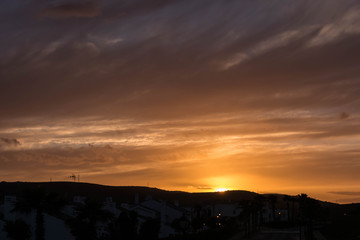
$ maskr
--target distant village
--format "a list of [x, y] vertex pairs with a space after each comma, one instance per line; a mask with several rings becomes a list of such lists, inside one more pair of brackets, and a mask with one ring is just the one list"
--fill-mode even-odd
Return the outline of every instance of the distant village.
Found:
[[[154, 198], [154, 196], [136, 193], [129, 197], [133, 201], [114, 201], [111, 196], [98, 196], [97, 200], [84, 195], [73, 195], [69, 201], [69, 196], [62, 196], [56, 193], [46, 191], [40, 187], [36, 187], [27, 190], [17, 196], [4, 193], [0, 208], [0, 239], [27, 239], [32, 240], [45, 239], [54, 240], [99, 239], [235, 239], [246, 239], [257, 233], [261, 228], [270, 227], [290, 228], [298, 234], [298, 239], [307, 240], [318, 239], [314, 235], [314, 230], [319, 222], [318, 218], [322, 213], [318, 213], [320, 208], [319, 202], [310, 198], [303, 194], [297, 196], [275, 195], [263, 195], [257, 194], [251, 199], [235, 201], [225, 197], [204, 203], [184, 204], [179, 200], [172, 201]], [[226, 193], [215, 193], [221, 195]]]

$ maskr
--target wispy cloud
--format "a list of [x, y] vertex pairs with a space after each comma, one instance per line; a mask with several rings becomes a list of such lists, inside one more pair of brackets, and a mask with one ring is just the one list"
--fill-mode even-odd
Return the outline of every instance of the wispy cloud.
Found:
[[62, 18], [83, 17], [88, 18], [95, 17], [101, 14], [101, 7], [100, 5], [101, 1], [79, 1], [77, 2], [69, 2], [61, 3], [56, 5], [48, 6], [42, 10], [41, 14], [46, 17], [55, 18]]
[[360, 10], [358, 7], [354, 7], [354, 8], [347, 11], [343, 16], [343, 17], [331, 23], [324, 25], [320, 30], [318, 34], [307, 43], [307, 47], [314, 47], [333, 42], [352, 34], [360, 34], [360, 27], [358, 23], [360, 20]]
[[360, 196], [360, 192], [330, 192], [328, 193], [340, 195], [353, 196]]
[[226, 70], [243, 62], [257, 56], [280, 47], [285, 46], [291, 42], [303, 36], [308, 33], [310, 29], [303, 29], [297, 30], [286, 31], [270, 38], [264, 41], [259, 42], [257, 45], [250, 49], [245, 52], [241, 52], [236, 54], [223, 64], [221, 69]]
[[13, 138], [6, 138], [0, 137], [0, 150], [5, 150], [14, 148], [20, 146], [21, 144], [17, 139]]

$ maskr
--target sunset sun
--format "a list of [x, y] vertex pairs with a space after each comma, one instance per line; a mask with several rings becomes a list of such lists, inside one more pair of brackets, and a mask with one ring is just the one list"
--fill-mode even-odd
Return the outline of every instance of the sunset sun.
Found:
[[229, 189], [227, 188], [217, 188], [216, 187], [215, 192], [222, 192], [229, 191]]

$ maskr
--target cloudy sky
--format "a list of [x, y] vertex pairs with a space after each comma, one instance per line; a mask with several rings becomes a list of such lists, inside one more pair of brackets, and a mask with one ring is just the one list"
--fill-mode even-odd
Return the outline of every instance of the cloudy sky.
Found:
[[111, 185], [139, 185], [194, 192], [222, 188], [295, 194], [303, 192], [319, 199], [342, 202], [360, 201], [360, 4], [358, 0], [273, 0], [269, 1], [251, 0], [160, 0], [46, 1], [0, 0], [0, 181], [67, 181], [70, 174], [80, 174], [82, 181]]

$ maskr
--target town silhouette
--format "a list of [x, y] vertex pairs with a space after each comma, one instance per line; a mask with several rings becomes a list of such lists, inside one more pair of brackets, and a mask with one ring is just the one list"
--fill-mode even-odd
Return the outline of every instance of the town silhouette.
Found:
[[360, 204], [338, 204], [316, 200], [303, 193], [295, 196], [276, 194], [262, 194], [246, 191], [232, 191], [197, 193], [191, 193], [176, 191], [167, 191], [155, 188], [143, 187], [118, 187], [76, 182], [44, 182], [40, 183], [18, 182], [0, 182], [0, 188], [1, 200], [0, 239], [69, 240], [112, 240], [119, 239], [140, 240], [171, 239], [175, 240], [186, 239], [227, 239], [231, 240], [242, 239], [336, 240], [340, 239], [347, 240], [358, 239], [360, 232]]

